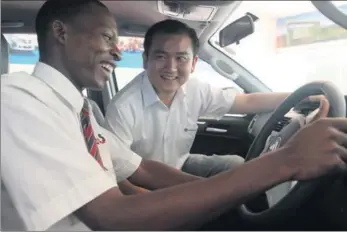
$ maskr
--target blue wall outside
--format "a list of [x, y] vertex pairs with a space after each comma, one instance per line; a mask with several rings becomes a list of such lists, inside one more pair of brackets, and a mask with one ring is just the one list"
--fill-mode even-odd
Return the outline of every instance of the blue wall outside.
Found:
[[[32, 52], [11, 52], [10, 57], [10, 64], [24, 64], [31, 65], [29, 64], [35, 65], [39, 58], [39, 54], [37, 49]], [[129, 68], [143, 68], [142, 61], [142, 52], [122, 52], [122, 60], [118, 62], [117, 63], [118, 67]]]

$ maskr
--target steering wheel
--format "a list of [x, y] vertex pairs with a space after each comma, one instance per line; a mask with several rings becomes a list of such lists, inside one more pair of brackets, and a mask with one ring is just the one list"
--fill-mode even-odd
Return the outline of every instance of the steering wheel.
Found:
[[[293, 120], [278, 133], [269, 137], [275, 126], [285, 115], [288, 111], [304, 99], [313, 95], [325, 95], [330, 104], [329, 117], [346, 117], [346, 102], [343, 94], [335, 85], [330, 82], [321, 81], [323, 82], [312, 82], [303, 86], [295, 91], [288, 97], [284, 101], [271, 115], [254, 140], [245, 159], [246, 162], [258, 157], [265, 152], [274, 151], [282, 145], [296, 132], [306, 123], [301, 120]], [[273, 222], [286, 217], [306, 199], [307, 199], [320, 183], [323, 179], [318, 179], [310, 181], [300, 182], [293, 181], [280, 184], [269, 190], [266, 193], [269, 203], [272, 197], [276, 198], [275, 202], [272, 198], [272, 203], [269, 208], [261, 212], [255, 212], [251, 210], [244, 204], [239, 207], [240, 214], [246, 221], [259, 224]]]

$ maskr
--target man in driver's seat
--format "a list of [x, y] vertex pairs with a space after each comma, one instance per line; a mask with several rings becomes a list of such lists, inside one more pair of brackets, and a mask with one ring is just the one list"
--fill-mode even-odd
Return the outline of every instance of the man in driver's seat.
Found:
[[[1, 230], [7, 231], [18, 230], [40, 231], [49, 230], [57, 231], [118, 230], [183, 230], [196, 229], [243, 203], [255, 195], [280, 183], [292, 180], [307, 180], [328, 174], [346, 170], [347, 150], [346, 143], [347, 118], [325, 118], [330, 105], [324, 101], [315, 122], [303, 128], [279, 149], [259, 158], [253, 160], [231, 171], [208, 178], [200, 178], [181, 172], [162, 163], [144, 159], [124, 147], [112, 133], [99, 126], [90, 110], [90, 106], [82, 94], [84, 88], [103, 89], [112, 71], [106, 65], [114, 66], [114, 61], [119, 59], [117, 26], [112, 13], [98, 0], [76, 0], [72, 1], [48, 0], [39, 11], [36, 21], [40, 55], [40, 59], [32, 74], [17, 72], [1, 76], [1, 164], [2, 192], [1, 197], [7, 196], [7, 208], [1, 207]], [[126, 196], [120, 191], [118, 182], [127, 178], [137, 185], [153, 190], [142, 194]], [[230, 231], [234, 227], [223, 228]]]
[[289, 93], [264, 93], [244, 94], [238, 93], [233, 89], [216, 88], [195, 78], [190, 78], [191, 73], [193, 73], [198, 60], [199, 40], [194, 29], [177, 20], [166, 20], [154, 24], [145, 34], [143, 58], [145, 73], [139, 75], [119, 92], [115, 96], [109, 104], [106, 113], [106, 127], [122, 140], [126, 145], [143, 158], [159, 161], [188, 173], [204, 177], [208, 177], [224, 171], [230, 170], [244, 163], [243, 158], [237, 155], [209, 156], [198, 154], [190, 154], [190, 150], [198, 128], [197, 124], [198, 118], [204, 116], [216, 118], [222, 118], [226, 113], [235, 114], [252, 114], [272, 111], [287, 97]]

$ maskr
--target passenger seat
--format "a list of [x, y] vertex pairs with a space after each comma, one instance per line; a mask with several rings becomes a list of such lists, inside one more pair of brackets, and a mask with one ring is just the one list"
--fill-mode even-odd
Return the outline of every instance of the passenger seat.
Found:
[[100, 108], [96, 102], [95, 101], [88, 98], [88, 102], [89, 101], [91, 105], [92, 111], [96, 119], [96, 120], [100, 126], [104, 126], [105, 122], [105, 118]]

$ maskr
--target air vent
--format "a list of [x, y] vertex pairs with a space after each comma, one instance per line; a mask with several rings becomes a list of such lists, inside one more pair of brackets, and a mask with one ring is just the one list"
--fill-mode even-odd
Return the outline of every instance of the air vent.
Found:
[[255, 115], [251, 121], [248, 127], [248, 133], [251, 134], [252, 134], [253, 130], [254, 123], [255, 123], [258, 118], [258, 115]]
[[274, 128], [274, 131], [279, 132], [286, 126], [289, 124], [291, 119], [287, 117], [285, 117], [277, 123]]

